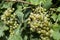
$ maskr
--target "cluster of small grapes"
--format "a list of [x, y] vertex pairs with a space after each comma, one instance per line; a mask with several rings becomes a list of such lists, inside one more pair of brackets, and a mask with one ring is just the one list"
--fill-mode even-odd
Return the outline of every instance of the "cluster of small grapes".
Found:
[[14, 33], [14, 31], [18, 26], [19, 25], [17, 21], [16, 14], [11, 12], [15, 11], [14, 10], [14, 8], [8, 8], [1, 16], [1, 20], [7, 25], [8, 25], [10, 29], [9, 28], [10, 35], [13, 35]]
[[34, 12], [31, 13], [27, 20], [29, 21], [27, 21], [30, 27], [30, 30], [33, 32], [38, 32], [36, 33], [40, 34], [40, 36], [41, 40], [50, 40], [50, 33], [51, 35], [50, 30], [50, 24], [49, 13], [48, 15], [46, 10], [47, 9], [45, 9], [41, 7], [37, 7], [34, 11]]

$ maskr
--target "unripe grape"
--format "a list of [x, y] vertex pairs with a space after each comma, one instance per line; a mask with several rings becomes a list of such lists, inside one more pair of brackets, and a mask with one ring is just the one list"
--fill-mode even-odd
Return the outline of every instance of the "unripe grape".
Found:
[[14, 11], [10, 8], [6, 9], [10, 12], [12, 12]]
[[33, 32], [34, 32], [34, 29], [32, 28], [29, 29]]
[[12, 26], [9, 27], [12, 28]]
[[17, 15], [14, 13], [12, 13], [14, 9], [15, 8], [9, 8], [6, 10], [5, 11], [1, 16], [1, 20], [3, 20], [4, 24], [9, 25], [7, 26], [11, 29], [9, 29], [10, 35], [11, 37], [14, 33], [14, 31], [18, 26], [19, 28], [19, 25], [17, 21], [18, 21], [16, 17]]
[[3, 15], [1, 16], [1, 20], [3, 20], [7, 18], [5, 17], [7, 16]]
[[48, 32], [46, 32], [46, 35], [49, 36], [51, 34]]
[[42, 38], [42, 40], [46, 40], [46, 38]]
[[13, 33], [15, 32], [11, 32], [11, 35], [15, 34]]
[[12, 10], [15, 10], [13, 7]]
[[28, 21], [28, 24], [30, 24], [30, 21]]
[[42, 33], [40, 32], [42, 31], [37, 31], [38, 34]]
[[5, 14], [7, 17], [11, 15], [11, 13], [7, 13]]
[[19, 26], [19, 24], [15, 24], [18, 26]]
[[15, 19], [11, 18], [9, 19], [12, 21]]
[[[28, 19], [27, 19], [28, 21], [27, 21], [30, 27], [30, 30], [33, 31], [37, 32], [38, 34], [40, 34], [40, 37], [42, 40], [48, 40], [48, 39], [46, 39], [46, 35], [48, 37], [50, 36], [50, 32], [49, 32], [50, 31], [50, 21], [49, 20], [51, 19], [49, 18], [49, 14], [48, 15], [46, 9], [44, 9], [43, 7], [38, 7], [35, 9], [35, 11], [31, 12], [31, 14], [29, 15]], [[41, 29], [41, 30], [38, 30]], [[28, 19], [29, 19], [29, 20]], [[41, 36], [42, 35], [42, 36]]]
[[30, 18], [28, 18], [27, 21], [30, 21]]
[[17, 26], [14, 26], [16, 27], [13, 27], [14, 30]]
[[14, 16], [16, 16], [16, 13], [13, 13]]
[[41, 30], [41, 33], [45, 34], [47, 32], [45, 30]]

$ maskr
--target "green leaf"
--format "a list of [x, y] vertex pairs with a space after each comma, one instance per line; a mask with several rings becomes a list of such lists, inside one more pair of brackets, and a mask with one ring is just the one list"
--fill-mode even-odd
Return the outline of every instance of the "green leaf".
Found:
[[0, 37], [4, 35], [3, 29], [2, 31], [0, 28]]
[[1, 10], [2, 9], [4, 8], [8, 8], [13, 7], [11, 6], [15, 3], [13, 2], [5, 2], [2, 6]]
[[18, 17], [20, 22], [23, 22], [23, 17], [24, 15], [21, 9], [23, 8], [20, 6], [18, 6], [16, 11], [15, 12]]
[[40, 1], [42, 0], [30, 0], [31, 3], [35, 5], [36, 5], [40, 4]]
[[52, 3], [52, 0], [25, 0], [35, 5], [39, 5], [41, 2], [43, 5], [43, 7], [47, 9], [51, 7]]
[[56, 21], [57, 17], [57, 15], [56, 14], [52, 14], [51, 18], [55, 21]]
[[57, 20], [58, 19], [59, 22], [60, 20], [60, 15], [59, 13]]
[[4, 2], [3, 0], [0, 4], [0, 10], [1, 8], [4, 3]]
[[27, 40], [29, 38], [26, 36], [25, 35], [24, 40]]
[[24, 12], [24, 17], [25, 19], [28, 18], [28, 17], [32, 10], [29, 10], [28, 8], [28, 10]]
[[50, 8], [52, 4], [52, 0], [44, 0], [47, 2], [43, 2], [43, 6], [44, 8], [49, 9]]
[[52, 34], [53, 38], [57, 40], [60, 40], [60, 33], [57, 31], [53, 31]]
[[0, 21], [0, 37], [4, 35], [4, 31], [8, 30], [9, 28], [5, 25], [4, 24], [4, 23]]
[[52, 29], [55, 31], [59, 31], [60, 29], [60, 25], [56, 23], [54, 25], [53, 23]]
[[57, 11], [60, 12], [60, 7], [59, 8], [58, 6]]
[[10, 40], [22, 40], [21, 34], [20, 31], [20, 25], [18, 28], [14, 30], [14, 32], [13, 36], [11, 36], [7, 39]]
[[41, 40], [36, 36], [38, 35], [32, 36], [34, 35], [30, 35], [30, 40]]

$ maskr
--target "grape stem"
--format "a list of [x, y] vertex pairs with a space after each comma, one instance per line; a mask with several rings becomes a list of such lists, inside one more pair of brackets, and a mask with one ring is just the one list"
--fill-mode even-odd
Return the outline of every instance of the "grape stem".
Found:
[[19, 2], [27, 4], [33, 5], [35, 5], [29, 2], [18, 0], [4, 0], [7, 2]]

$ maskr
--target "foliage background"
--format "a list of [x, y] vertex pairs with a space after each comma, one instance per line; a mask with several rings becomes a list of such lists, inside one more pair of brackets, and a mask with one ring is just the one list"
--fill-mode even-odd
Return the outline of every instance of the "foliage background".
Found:
[[[51, 29], [53, 29], [54, 30], [54, 32], [52, 32], [52, 34], [53, 36], [52, 36], [52, 40], [60, 40], [60, 0], [17, 0], [17, 1], [14, 0], [14, 1], [13, 0], [8, 0], [8, 1], [5, 0], [0, 0], [0, 40], [39, 40], [39, 34], [36, 33], [36, 32], [31, 32], [28, 25], [27, 24], [26, 20], [32, 11], [32, 9], [36, 8], [38, 6], [42, 5], [43, 8], [47, 9], [48, 12], [50, 12], [51, 15], [51, 19], [50, 19], [52, 23], [52, 26]], [[9, 27], [5, 25], [1, 19], [1, 16], [3, 14], [5, 10], [7, 10], [8, 8], [14, 8], [15, 10], [13, 11], [13, 13], [16, 13], [17, 16], [18, 17], [18, 21], [19, 21], [19, 27], [17, 28], [14, 31], [15, 32], [13, 36], [10, 37], [9, 35], [11, 34], [9, 33]], [[10, 1], [9, 3], [8, 1]], [[41, 3], [41, 4], [40, 4]], [[52, 9], [51, 9], [52, 8]], [[51, 10], [50, 9], [51, 9]]]

